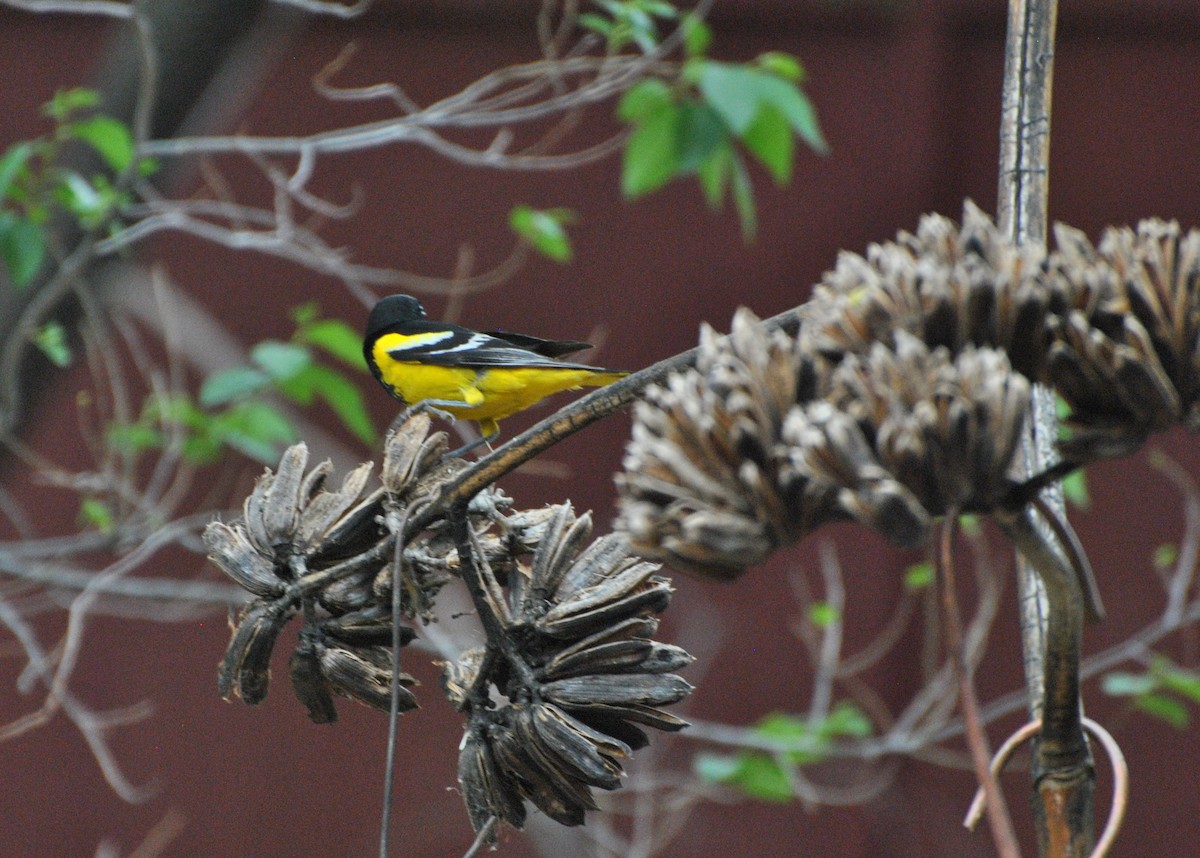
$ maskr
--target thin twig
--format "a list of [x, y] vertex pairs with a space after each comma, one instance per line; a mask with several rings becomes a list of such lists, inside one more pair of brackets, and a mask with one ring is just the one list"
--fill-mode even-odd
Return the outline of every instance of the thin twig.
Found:
[[990, 753], [985, 730], [979, 712], [979, 705], [973, 681], [973, 672], [967, 660], [960, 613], [957, 599], [953, 552], [953, 542], [958, 514], [955, 509], [947, 513], [941, 526], [941, 539], [938, 554], [938, 570], [941, 587], [944, 625], [947, 649], [958, 681], [960, 702], [966, 731], [966, 736], [977, 779], [985, 794], [990, 828], [998, 853], [1005, 858], [1019, 858], [1020, 850], [1004, 798], [989, 768]]

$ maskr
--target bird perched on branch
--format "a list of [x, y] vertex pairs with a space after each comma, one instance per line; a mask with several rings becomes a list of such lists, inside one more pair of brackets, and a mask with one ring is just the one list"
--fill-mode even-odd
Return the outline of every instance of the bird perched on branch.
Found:
[[419, 300], [407, 295], [391, 295], [379, 301], [368, 316], [363, 349], [365, 358], [373, 374], [392, 395], [410, 406], [422, 403], [453, 416], [478, 422], [483, 438], [455, 452], [462, 453], [499, 435], [498, 421], [527, 408], [546, 397], [562, 391], [607, 385], [629, 373], [561, 361], [556, 358], [591, 347], [587, 342], [547, 340], [532, 336], [505, 332], [482, 332], [428, 319]]

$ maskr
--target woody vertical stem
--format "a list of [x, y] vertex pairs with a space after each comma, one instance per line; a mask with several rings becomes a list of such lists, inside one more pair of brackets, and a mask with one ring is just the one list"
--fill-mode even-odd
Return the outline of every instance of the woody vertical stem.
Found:
[[[1040, 854], [1053, 857], [1089, 854], [1092, 844], [1091, 811], [1094, 776], [1080, 722], [1078, 699], [1078, 664], [1082, 617], [1079, 592], [1074, 580], [1064, 581], [1061, 553], [1054, 550], [1053, 537], [1023, 516], [1015, 523], [1017, 540], [1034, 563], [1021, 562], [1019, 576], [1023, 644], [1031, 713], [1045, 720], [1034, 758], [1034, 802]], [[1046, 243], [1051, 96], [1057, 0], [1010, 0], [1002, 104], [997, 222], [1015, 244]], [[1025, 474], [1040, 472], [1054, 462], [1057, 423], [1052, 393], [1038, 386], [1033, 394], [1031, 430], [1023, 445]], [[1056, 489], [1045, 497], [1049, 510], [1066, 523], [1062, 492]]]

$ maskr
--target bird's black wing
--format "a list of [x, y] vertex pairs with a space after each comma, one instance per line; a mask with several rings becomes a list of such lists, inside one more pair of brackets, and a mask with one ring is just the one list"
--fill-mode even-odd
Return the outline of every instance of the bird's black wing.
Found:
[[[387, 354], [395, 360], [441, 366], [485, 369], [498, 367], [553, 368], [580, 369], [603, 372], [607, 370], [582, 364], [564, 362], [545, 357], [532, 350], [518, 346], [513, 341], [453, 325], [425, 320], [407, 322], [386, 333], [397, 335], [401, 341], [389, 349]], [[547, 344], [554, 341], [540, 341]]]
[[528, 350], [545, 357], [556, 358], [583, 350], [592, 348], [592, 344], [584, 341], [564, 340], [548, 340], [533, 336], [502, 331], [486, 331], [485, 335], [498, 339], [503, 340], [519, 348]]

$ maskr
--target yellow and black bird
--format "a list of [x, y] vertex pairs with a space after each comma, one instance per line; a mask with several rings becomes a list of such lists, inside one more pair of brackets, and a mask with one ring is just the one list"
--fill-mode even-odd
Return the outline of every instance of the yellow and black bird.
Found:
[[602, 387], [629, 373], [561, 361], [556, 358], [591, 347], [587, 342], [546, 340], [533, 336], [503, 332], [479, 332], [451, 324], [429, 320], [420, 302], [408, 295], [392, 295], [379, 301], [368, 316], [363, 348], [365, 359], [373, 374], [391, 394], [408, 405], [423, 403], [456, 417], [476, 421], [484, 438], [456, 452], [462, 453], [499, 435], [498, 421], [527, 408], [549, 395], [586, 386]]

